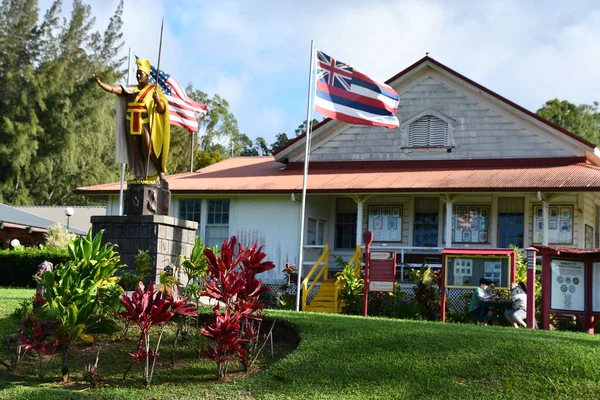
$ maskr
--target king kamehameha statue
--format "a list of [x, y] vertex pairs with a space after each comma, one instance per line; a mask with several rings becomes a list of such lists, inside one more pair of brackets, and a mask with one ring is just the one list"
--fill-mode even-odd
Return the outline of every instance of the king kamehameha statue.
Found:
[[136, 76], [138, 85], [129, 87], [123, 86], [112, 86], [102, 82], [97, 74], [91, 75], [103, 90], [119, 95], [116, 115], [117, 121], [117, 128], [116, 155], [124, 154], [124, 160], [129, 166], [129, 171], [135, 175], [135, 180], [128, 181], [127, 198], [125, 204], [125, 214], [130, 215], [168, 215], [170, 203], [170, 195], [165, 177], [170, 143], [170, 124], [168, 102], [159, 86], [149, 83], [151, 68], [150, 62], [146, 59], [138, 59]]
[[138, 59], [136, 77], [139, 85], [130, 87], [109, 85], [101, 81], [99, 76], [95, 74], [92, 75], [100, 87], [106, 91], [127, 98], [126, 113], [122, 121], [123, 125], [120, 129], [127, 134], [127, 155], [129, 170], [139, 179], [155, 179], [159, 177], [163, 180], [166, 169], [170, 140], [170, 126], [168, 106], [168, 102], [159, 86], [148, 83], [151, 68], [148, 59]]

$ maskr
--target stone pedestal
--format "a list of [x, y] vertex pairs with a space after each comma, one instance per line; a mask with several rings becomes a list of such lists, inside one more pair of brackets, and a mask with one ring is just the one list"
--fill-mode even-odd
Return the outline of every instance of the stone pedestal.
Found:
[[127, 181], [127, 189], [125, 193], [125, 215], [131, 216], [140, 215], [169, 215], [171, 195], [169, 190], [167, 181], [158, 179], [156, 180], [135, 180]]
[[124, 216], [91, 216], [93, 235], [104, 228], [103, 243], [109, 242], [118, 245], [117, 251], [120, 255], [121, 263], [127, 265], [128, 270], [135, 271], [135, 258], [139, 250], [148, 250], [153, 262], [155, 281], [159, 283], [159, 275], [168, 264], [179, 265], [181, 255], [190, 256], [194, 243], [197, 226], [197, 222], [189, 221], [166, 216], [152, 215], [128, 215]]

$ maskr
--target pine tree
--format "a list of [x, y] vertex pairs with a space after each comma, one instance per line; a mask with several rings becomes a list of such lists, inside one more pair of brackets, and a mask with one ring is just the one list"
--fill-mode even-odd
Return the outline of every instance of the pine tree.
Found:
[[[86, 200], [71, 193], [75, 187], [106, 182], [117, 178], [118, 167], [114, 161], [114, 122], [113, 118], [114, 98], [100, 91], [89, 77], [90, 73], [96, 71], [104, 76], [107, 81], [115, 81], [119, 74], [116, 68], [124, 61], [114, 58], [122, 44], [120, 31], [121, 25], [122, 3], [117, 9], [104, 35], [91, 31], [94, 21], [91, 17], [91, 8], [78, 0], [74, 0], [70, 21], [64, 21], [61, 26], [57, 26], [57, 19], [47, 14], [43, 24], [43, 51], [46, 55], [51, 51], [57, 51], [56, 57], [45, 57], [37, 70], [39, 79], [44, 81], [45, 97], [43, 107], [39, 109], [40, 123], [44, 130], [40, 137], [40, 146], [30, 166], [31, 175], [28, 187], [33, 187], [32, 197], [36, 204], [48, 205], [52, 204], [81, 203]], [[60, 12], [60, 1], [56, 1], [53, 6], [56, 12]]]
[[26, 183], [28, 176], [28, 168], [38, 148], [37, 137], [41, 130], [34, 106], [41, 101], [41, 94], [35, 78], [35, 65], [39, 55], [39, 30], [36, 24], [38, 15], [37, 0], [4, 0], [0, 8], [0, 91], [1, 95], [0, 100], [0, 202], [20, 204], [29, 203], [29, 192]]

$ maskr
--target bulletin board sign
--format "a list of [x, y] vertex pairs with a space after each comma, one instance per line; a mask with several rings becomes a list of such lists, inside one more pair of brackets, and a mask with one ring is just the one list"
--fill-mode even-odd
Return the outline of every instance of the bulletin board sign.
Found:
[[395, 284], [396, 262], [396, 252], [371, 252], [369, 272], [369, 291], [384, 292], [393, 292]]
[[592, 309], [594, 313], [600, 313], [600, 262], [593, 262], [592, 285], [592, 289], [593, 293], [592, 298]]
[[[556, 311], [564, 311], [585, 312], [585, 262], [576, 260], [551, 259], [550, 294], [550, 309]], [[595, 265], [600, 263], [593, 263]]]
[[449, 288], [472, 288], [478, 286], [480, 279], [484, 278], [494, 283], [497, 288], [508, 288], [510, 283], [510, 257], [494, 255], [493, 256], [473, 255], [447, 255], [445, 269], [445, 286]]
[[402, 242], [402, 206], [370, 206], [368, 216], [368, 230], [373, 232], [374, 237], [373, 238], [374, 241], [391, 241]]

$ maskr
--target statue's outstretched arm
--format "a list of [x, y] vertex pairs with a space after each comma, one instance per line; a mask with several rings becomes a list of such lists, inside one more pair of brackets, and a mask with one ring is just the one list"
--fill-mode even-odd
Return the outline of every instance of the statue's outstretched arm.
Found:
[[90, 76], [96, 80], [97, 84], [104, 90], [108, 92], [120, 95], [124, 93], [121, 86], [112, 86], [105, 83], [101, 81], [100, 76], [94, 73]]

